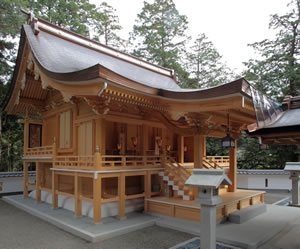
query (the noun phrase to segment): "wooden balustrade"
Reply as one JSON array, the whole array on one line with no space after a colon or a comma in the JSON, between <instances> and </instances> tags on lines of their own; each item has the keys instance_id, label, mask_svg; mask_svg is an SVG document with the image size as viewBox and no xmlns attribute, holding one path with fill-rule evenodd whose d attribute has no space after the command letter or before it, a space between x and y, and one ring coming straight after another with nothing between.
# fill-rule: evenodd
<instances>
[{"instance_id":1,"label":"wooden balustrade","mask_svg":"<svg viewBox=\"0 0 300 249\"><path fill-rule=\"evenodd\" d=\"M54 147L53 145L49 145L49 146L36 147L32 148L27 148L24 152L24 157L52 157L53 155Z\"/></svg>"},{"instance_id":2,"label":"wooden balustrade","mask_svg":"<svg viewBox=\"0 0 300 249\"><path fill-rule=\"evenodd\" d=\"M90 170L94 170L95 168L94 160L94 156L56 156L54 162L54 168L73 169Z\"/></svg>"},{"instance_id":3,"label":"wooden balustrade","mask_svg":"<svg viewBox=\"0 0 300 249\"><path fill-rule=\"evenodd\" d=\"M229 163L229 156L207 156L203 158L207 158L205 159L208 160L212 162L221 163Z\"/></svg>"},{"instance_id":4,"label":"wooden balustrade","mask_svg":"<svg viewBox=\"0 0 300 249\"><path fill-rule=\"evenodd\" d=\"M103 170L114 170L129 169L150 168L155 168L162 167L162 156L145 156L133 155L135 156L129 155L131 156L123 155L101 155L100 166L101 164L100 169Z\"/></svg>"}]
</instances>

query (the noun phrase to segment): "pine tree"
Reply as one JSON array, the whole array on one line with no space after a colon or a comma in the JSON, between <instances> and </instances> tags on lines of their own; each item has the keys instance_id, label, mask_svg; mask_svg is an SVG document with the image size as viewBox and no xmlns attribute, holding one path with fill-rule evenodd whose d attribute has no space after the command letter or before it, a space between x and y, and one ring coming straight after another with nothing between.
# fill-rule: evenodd
<instances>
[{"instance_id":1,"label":"pine tree","mask_svg":"<svg viewBox=\"0 0 300 249\"><path fill-rule=\"evenodd\" d=\"M190 50L187 54L187 69L190 74L192 79L192 84L188 87L197 88L206 88L210 87L215 86L229 82L234 79L234 74L225 64L222 60L222 57L214 46L212 42L208 40L208 39L204 33L198 35L192 46L191 45Z\"/></svg>"},{"instance_id":2,"label":"pine tree","mask_svg":"<svg viewBox=\"0 0 300 249\"><path fill-rule=\"evenodd\" d=\"M119 23L119 19L117 15L116 14L116 10L105 2L102 2L98 8L97 8L94 16L93 25L93 29L96 34L94 35L94 39L99 41L106 45L123 50L126 49L126 43L118 34L118 33L122 28L120 24Z\"/></svg>"},{"instance_id":3,"label":"pine tree","mask_svg":"<svg viewBox=\"0 0 300 249\"><path fill-rule=\"evenodd\" d=\"M186 15L180 15L173 1L171 0L155 0L152 4L145 2L142 11L138 15L130 39L134 46L133 54L155 64L165 67L173 69L178 73L179 79L181 81L188 77L181 65L181 59L185 50L185 45L188 39L187 33L188 23Z\"/></svg>"},{"instance_id":4,"label":"pine tree","mask_svg":"<svg viewBox=\"0 0 300 249\"><path fill-rule=\"evenodd\" d=\"M89 36L89 26L93 18L93 12L97 6L90 4L88 0L55 0L57 1L49 0L28 0L30 10L36 15L52 23L80 34L85 36Z\"/></svg>"},{"instance_id":5,"label":"pine tree","mask_svg":"<svg viewBox=\"0 0 300 249\"><path fill-rule=\"evenodd\" d=\"M260 56L260 59L252 59L245 64L247 67L246 78L254 82L256 87L261 91L271 96L276 96L280 101L284 95L296 95L300 94L300 0L293 0L289 5L290 9L287 14L280 16L277 14L271 16L269 27L277 31L275 39L266 39L260 42L255 43L251 45Z\"/></svg>"}]
</instances>

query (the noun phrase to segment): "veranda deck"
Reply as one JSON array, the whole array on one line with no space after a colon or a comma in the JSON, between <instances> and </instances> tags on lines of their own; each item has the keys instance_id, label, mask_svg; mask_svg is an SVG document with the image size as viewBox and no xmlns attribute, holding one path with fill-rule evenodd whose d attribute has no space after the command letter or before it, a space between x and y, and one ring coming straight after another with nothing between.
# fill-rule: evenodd
<instances>
[{"instance_id":1,"label":"veranda deck","mask_svg":"<svg viewBox=\"0 0 300 249\"><path fill-rule=\"evenodd\" d=\"M171 197L158 196L146 199L145 211L147 212L160 214L173 217L196 221L200 221L200 210L201 212L200 204L198 204L194 201L186 201L179 198ZM264 197L265 191L238 190L235 192L223 192L219 194L222 199L222 203L217 206L217 220L220 220L226 217L231 213L241 209L249 207L249 206L264 202Z\"/></svg>"}]
</instances>

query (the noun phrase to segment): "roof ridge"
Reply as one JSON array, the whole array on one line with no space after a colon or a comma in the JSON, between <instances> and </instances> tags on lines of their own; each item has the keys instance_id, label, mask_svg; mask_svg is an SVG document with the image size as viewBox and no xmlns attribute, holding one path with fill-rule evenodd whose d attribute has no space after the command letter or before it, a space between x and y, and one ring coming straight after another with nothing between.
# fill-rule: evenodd
<instances>
[{"instance_id":1,"label":"roof ridge","mask_svg":"<svg viewBox=\"0 0 300 249\"><path fill-rule=\"evenodd\" d=\"M69 30L65 29L38 17L35 17L33 13L23 12L28 15L28 23L32 28L35 35L38 35L39 31L42 30L46 32L50 33L56 36L69 41L75 43L79 44L106 54L120 59L136 65L147 69L164 75L169 77L173 79L177 82L176 75L173 69L166 68L149 62L142 59L108 46L94 40L88 38Z\"/></svg>"}]
</instances>

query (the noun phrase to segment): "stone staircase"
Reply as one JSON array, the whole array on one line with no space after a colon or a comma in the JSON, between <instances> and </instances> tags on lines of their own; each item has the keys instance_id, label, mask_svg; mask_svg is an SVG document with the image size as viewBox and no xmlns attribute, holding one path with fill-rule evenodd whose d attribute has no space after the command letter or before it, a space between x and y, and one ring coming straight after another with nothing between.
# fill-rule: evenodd
<instances>
[{"instance_id":1,"label":"stone staircase","mask_svg":"<svg viewBox=\"0 0 300 249\"><path fill-rule=\"evenodd\" d=\"M168 158L165 163L165 167L164 171L159 174L162 178L163 176L163 181L167 182L169 187L170 185L172 189L174 194L175 198L176 196L182 198L182 200L194 200L194 197L193 188L185 186L184 184L191 174L190 172L179 163L173 159L172 158ZM219 166L218 163L203 159L203 167L207 169L223 169L223 167ZM227 191L227 187L226 189L224 185L224 191Z\"/></svg>"},{"instance_id":2,"label":"stone staircase","mask_svg":"<svg viewBox=\"0 0 300 249\"><path fill-rule=\"evenodd\" d=\"M170 187L171 185L174 195L174 196L178 196L182 198L184 200L194 200L193 189L190 187L184 186L185 181L187 180L190 175L190 173L176 161L172 159L168 159L165 164L165 168L164 172L160 172L160 176L164 178L162 179L167 182Z\"/></svg>"}]
</instances>

